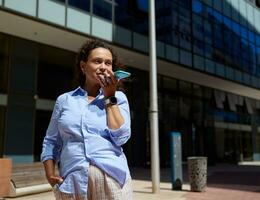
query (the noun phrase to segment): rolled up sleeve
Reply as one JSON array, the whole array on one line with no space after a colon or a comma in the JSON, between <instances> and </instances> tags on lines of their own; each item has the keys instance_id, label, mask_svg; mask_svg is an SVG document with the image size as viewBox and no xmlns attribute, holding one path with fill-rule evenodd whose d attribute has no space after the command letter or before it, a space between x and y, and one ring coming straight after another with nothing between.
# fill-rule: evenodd
<instances>
[{"instance_id":1,"label":"rolled up sleeve","mask_svg":"<svg viewBox=\"0 0 260 200\"><path fill-rule=\"evenodd\" d=\"M116 96L118 99L118 104L120 112L124 119L124 123L118 129L114 130L107 128L108 132L109 132L110 138L115 145L120 146L121 146L127 142L131 135L131 126L130 111L128 101L124 93L122 92L118 92L117 91Z\"/></svg>"},{"instance_id":2,"label":"rolled up sleeve","mask_svg":"<svg viewBox=\"0 0 260 200\"><path fill-rule=\"evenodd\" d=\"M46 132L46 136L44 137L42 149L41 160L43 162L51 159L56 161L57 162L59 161L61 149L62 147L62 141L59 133L58 126L58 120L60 116L61 112L62 97L60 95L56 101L51 118L49 125Z\"/></svg>"}]
</instances>

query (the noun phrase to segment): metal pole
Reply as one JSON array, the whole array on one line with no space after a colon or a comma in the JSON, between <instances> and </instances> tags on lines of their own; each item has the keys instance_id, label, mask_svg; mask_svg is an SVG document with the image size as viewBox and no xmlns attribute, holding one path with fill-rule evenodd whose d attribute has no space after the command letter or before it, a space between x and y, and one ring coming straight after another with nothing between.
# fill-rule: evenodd
<instances>
[{"instance_id":1,"label":"metal pole","mask_svg":"<svg viewBox=\"0 0 260 200\"><path fill-rule=\"evenodd\" d=\"M159 193L160 191L160 166L159 151L158 128L158 113L157 90L157 77L156 54L156 48L155 15L155 9L154 0L149 0L149 37L150 49L149 53L150 61L150 74L149 72L150 78L150 108L149 115L150 119L151 143L151 160L152 182L152 189L153 193Z\"/></svg>"}]
</instances>

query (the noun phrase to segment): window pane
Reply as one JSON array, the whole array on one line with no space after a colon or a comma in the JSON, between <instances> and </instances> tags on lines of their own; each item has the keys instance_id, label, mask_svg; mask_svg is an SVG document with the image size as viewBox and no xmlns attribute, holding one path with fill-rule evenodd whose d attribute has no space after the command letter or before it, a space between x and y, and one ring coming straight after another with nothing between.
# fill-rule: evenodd
<instances>
[{"instance_id":1,"label":"window pane","mask_svg":"<svg viewBox=\"0 0 260 200\"><path fill-rule=\"evenodd\" d=\"M232 14L232 18L238 22L239 20L239 12L240 14L239 9L239 1L241 0L231 0ZM245 9L245 6L242 8ZM243 2L242 0L241 2Z\"/></svg>"},{"instance_id":2,"label":"window pane","mask_svg":"<svg viewBox=\"0 0 260 200\"><path fill-rule=\"evenodd\" d=\"M68 0L68 4L74 7L78 8L82 10L87 11L89 12L90 10L90 0Z\"/></svg>"},{"instance_id":3,"label":"window pane","mask_svg":"<svg viewBox=\"0 0 260 200\"><path fill-rule=\"evenodd\" d=\"M222 0L214 0L213 3L213 7L220 12L222 11Z\"/></svg>"},{"instance_id":4,"label":"window pane","mask_svg":"<svg viewBox=\"0 0 260 200\"><path fill-rule=\"evenodd\" d=\"M36 16L36 0L23 0L22 4L20 0L5 0L5 7L7 7L11 9L17 10L18 11L32 16Z\"/></svg>"},{"instance_id":5,"label":"window pane","mask_svg":"<svg viewBox=\"0 0 260 200\"><path fill-rule=\"evenodd\" d=\"M208 20L204 19L204 41L210 44L212 44L212 31L213 33L212 27L213 27L212 25Z\"/></svg>"},{"instance_id":6,"label":"window pane","mask_svg":"<svg viewBox=\"0 0 260 200\"><path fill-rule=\"evenodd\" d=\"M217 63L216 64L216 74L222 77L225 77L225 69L224 65Z\"/></svg>"},{"instance_id":7,"label":"window pane","mask_svg":"<svg viewBox=\"0 0 260 200\"><path fill-rule=\"evenodd\" d=\"M118 26L122 27L132 30L132 22L133 22L132 20L133 16L128 12L128 8L126 6L122 6L119 5L115 6L115 21L116 25L120 25Z\"/></svg>"},{"instance_id":8,"label":"window pane","mask_svg":"<svg viewBox=\"0 0 260 200\"><path fill-rule=\"evenodd\" d=\"M56 2L48 0L40 0L39 3L39 16L41 19L45 19L45 20L53 22L61 25L65 25L65 5L62 5Z\"/></svg>"},{"instance_id":9,"label":"window pane","mask_svg":"<svg viewBox=\"0 0 260 200\"><path fill-rule=\"evenodd\" d=\"M246 28L242 26L241 27L241 36L246 39L248 38L248 32L247 28Z\"/></svg>"},{"instance_id":10,"label":"window pane","mask_svg":"<svg viewBox=\"0 0 260 200\"><path fill-rule=\"evenodd\" d=\"M257 78L253 76L252 77L252 83L253 87L257 87L258 81L257 83Z\"/></svg>"},{"instance_id":11,"label":"window pane","mask_svg":"<svg viewBox=\"0 0 260 200\"><path fill-rule=\"evenodd\" d=\"M208 58L213 58L213 49L211 45L205 45L205 56Z\"/></svg>"},{"instance_id":12,"label":"window pane","mask_svg":"<svg viewBox=\"0 0 260 200\"><path fill-rule=\"evenodd\" d=\"M253 27L255 23L254 20L254 13L253 6L248 3L247 6L246 10L247 8L247 13L248 27L249 28L252 30L253 30Z\"/></svg>"},{"instance_id":13,"label":"window pane","mask_svg":"<svg viewBox=\"0 0 260 200\"><path fill-rule=\"evenodd\" d=\"M134 48L144 52L148 52L148 45L149 47L148 41L148 37L145 36L137 33L135 33L133 34L134 40L133 39L134 45L133 43L134 47Z\"/></svg>"},{"instance_id":14,"label":"window pane","mask_svg":"<svg viewBox=\"0 0 260 200\"><path fill-rule=\"evenodd\" d=\"M182 34L180 38L180 47L185 48L183 49L191 50L191 40L189 35Z\"/></svg>"},{"instance_id":15,"label":"window pane","mask_svg":"<svg viewBox=\"0 0 260 200\"><path fill-rule=\"evenodd\" d=\"M250 85L251 84L250 75L246 73L243 73L243 82L248 85Z\"/></svg>"},{"instance_id":16,"label":"window pane","mask_svg":"<svg viewBox=\"0 0 260 200\"><path fill-rule=\"evenodd\" d=\"M233 80L234 78L234 69L229 67L226 67L226 78Z\"/></svg>"},{"instance_id":17,"label":"window pane","mask_svg":"<svg viewBox=\"0 0 260 200\"><path fill-rule=\"evenodd\" d=\"M260 67L260 47L259 47L257 48L256 49L256 55L257 61L256 61L259 69Z\"/></svg>"},{"instance_id":18,"label":"window pane","mask_svg":"<svg viewBox=\"0 0 260 200\"><path fill-rule=\"evenodd\" d=\"M230 0L225 0L227 1L223 1L223 11L226 16L231 17L231 5Z\"/></svg>"},{"instance_id":19,"label":"window pane","mask_svg":"<svg viewBox=\"0 0 260 200\"><path fill-rule=\"evenodd\" d=\"M81 32L89 34L90 32L90 15L87 13L80 12L76 9L72 8L68 8L67 11L67 27L68 27L75 30L81 31Z\"/></svg>"},{"instance_id":20,"label":"window pane","mask_svg":"<svg viewBox=\"0 0 260 200\"><path fill-rule=\"evenodd\" d=\"M237 36L240 36L240 28L241 26L237 23L233 21L232 22L232 29Z\"/></svg>"},{"instance_id":21,"label":"window pane","mask_svg":"<svg viewBox=\"0 0 260 200\"><path fill-rule=\"evenodd\" d=\"M198 13L196 14L201 14L202 10L202 3L201 2L197 0L193 0L192 3L192 8L193 12Z\"/></svg>"},{"instance_id":22,"label":"window pane","mask_svg":"<svg viewBox=\"0 0 260 200\"><path fill-rule=\"evenodd\" d=\"M166 58L172 61L179 62L179 49L169 45L166 45Z\"/></svg>"},{"instance_id":23,"label":"window pane","mask_svg":"<svg viewBox=\"0 0 260 200\"><path fill-rule=\"evenodd\" d=\"M109 2L102 0L96 0L94 1L93 2L93 13L104 18L111 20L112 18L112 4Z\"/></svg>"},{"instance_id":24,"label":"window pane","mask_svg":"<svg viewBox=\"0 0 260 200\"><path fill-rule=\"evenodd\" d=\"M242 82L242 72L237 70L235 70L235 80L240 83Z\"/></svg>"},{"instance_id":25,"label":"window pane","mask_svg":"<svg viewBox=\"0 0 260 200\"><path fill-rule=\"evenodd\" d=\"M63 3L65 3L66 0L55 0L55 1Z\"/></svg>"},{"instance_id":26,"label":"window pane","mask_svg":"<svg viewBox=\"0 0 260 200\"><path fill-rule=\"evenodd\" d=\"M165 33L165 43L172 45L179 46L179 37L180 35L179 31L175 30L170 31Z\"/></svg>"},{"instance_id":27,"label":"window pane","mask_svg":"<svg viewBox=\"0 0 260 200\"><path fill-rule=\"evenodd\" d=\"M204 58L200 56L194 55L193 56L194 64L194 68L198 69L203 71L204 69Z\"/></svg>"},{"instance_id":28,"label":"window pane","mask_svg":"<svg viewBox=\"0 0 260 200\"><path fill-rule=\"evenodd\" d=\"M259 38L260 36L259 37L260 32L260 14L259 9L254 9L254 15L255 25L256 33L257 31ZM260 38L259 41L258 45L260 46Z\"/></svg>"},{"instance_id":29,"label":"window pane","mask_svg":"<svg viewBox=\"0 0 260 200\"><path fill-rule=\"evenodd\" d=\"M192 25L193 29L193 33L194 37L198 39L203 40L204 36L203 35L203 23L202 18L196 15L193 15L193 23Z\"/></svg>"},{"instance_id":30,"label":"window pane","mask_svg":"<svg viewBox=\"0 0 260 200\"><path fill-rule=\"evenodd\" d=\"M198 40L194 40L193 49L194 53L201 55L204 55L204 51L205 47L204 43Z\"/></svg>"},{"instance_id":31,"label":"window pane","mask_svg":"<svg viewBox=\"0 0 260 200\"><path fill-rule=\"evenodd\" d=\"M215 63L212 61L208 59L205 59L205 71L206 71L213 74L214 72L215 74Z\"/></svg>"},{"instance_id":32,"label":"window pane","mask_svg":"<svg viewBox=\"0 0 260 200\"><path fill-rule=\"evenodd\" d=\"M204 3L210 6L214 5L213 4L213 1L212 3L213 0L203 0Z\"/></svg>"},{"instance_id":33,"label":"window pane","mask_svg":"<svg viewBox=\"0 0 260 200\"><path fill-rule=\"evenodd\" d=\"M180 60L181 64L183 64L188 66L192 66L192 57L190 52L189 54L189 52L184 50L180 50Z\"/></svg>"},{"instance_id":34,"label":"window pane","mask_svg":"<svg viewBox=\"0 0 260 200\"><path fill-rule=\"evenodd\" d=\"M243 26L247 27L247 14L246 5L247 3L243 0L242 1L240 0L235 0L239 6L239 8L240 22ZM239 3L237 2L239 1Z\"/></svg>"},{"instance_id":35,"label":"window pane","mask_svg":"<svg viewBox=\"0 0 260 200\"><path fill-rule=\"evenodd\" d=\"M114 41L120 44L122 44L126 46L131 47L132 45L132 31L129 30L125 28L119 26L115 26L115 36Z\"/></svg>"},{"instance_id":36,"label":"window pane","mask_svg":"<svg viewBox=\"0 0 260 200\"><path fill-rule=\"evenodd\" d=\"M109 41L112 41L112 31L113 31L112 27L112 23L106 20L99 18L93 16L92 19L92 34L97 37L102 38Z\"/></svg>"}]
</instances>

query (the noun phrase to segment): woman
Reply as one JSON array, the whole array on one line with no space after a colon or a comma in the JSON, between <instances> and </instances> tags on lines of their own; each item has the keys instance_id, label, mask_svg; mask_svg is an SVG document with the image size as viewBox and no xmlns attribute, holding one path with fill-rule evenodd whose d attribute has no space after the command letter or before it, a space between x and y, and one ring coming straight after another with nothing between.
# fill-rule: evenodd
<instances>
[{"instance_id":1,"label":"woman","mask_svg":"<svg viewBox=\"0 0 260 200\"><path fill-rule=\"evenodd\" d=\"M118 82L113 74L113 70L117 65L117 58L112 49L106 44L100 41L92 40L84 44L77 55L76 66L80 87L73 91L60 95L57 99L46 135L43 142L43 147L41 159L44 164L47 180L53 186L56 199L77 199L100 200L106 199L125 200L132 199L132 190L130 174L126 158L121 147L130 137L130 118L128 101L124 93L116 90ZM59 163L59 175L55 173L55 163Z\"/></svg>"}]
</instances>

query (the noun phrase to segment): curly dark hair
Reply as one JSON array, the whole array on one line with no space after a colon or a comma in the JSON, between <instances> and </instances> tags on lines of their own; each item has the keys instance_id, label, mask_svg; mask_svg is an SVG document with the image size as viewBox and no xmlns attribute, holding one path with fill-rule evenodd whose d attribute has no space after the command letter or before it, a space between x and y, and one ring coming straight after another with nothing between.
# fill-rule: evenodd
<instances>
[{"instance_id":1,"label":"curly dark hair","mask_svg":"<svg viewBox=\"0 0 260 200\"><path fill-rule=\"evenodd\" d=\"M112 55L112 69L115 70L119 67L118 59L116 54L112 48L109 45L102 41L96 39L94 40L89 40L85 43L82 46L76 56L76 72L75 70L76 78L76 82L82 87L84 86L85 82L85 76L82 71L80 67L80 62L83 61L85 62L87 60L90 53L93 49L100 48L104 48L110 51Z\"/></svg>"}]
</instances>

